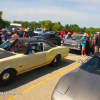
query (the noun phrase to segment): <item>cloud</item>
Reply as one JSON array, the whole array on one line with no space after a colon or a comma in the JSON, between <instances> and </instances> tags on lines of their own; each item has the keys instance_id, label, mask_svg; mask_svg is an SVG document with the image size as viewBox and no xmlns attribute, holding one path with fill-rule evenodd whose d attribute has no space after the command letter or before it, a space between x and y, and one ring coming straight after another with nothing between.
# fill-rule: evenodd
<instances>
[{"instance_id":1,"label":"cloud","mask_svg":"<svg viewBox=\"0 0 100 100\"><path fill-rule=\"evenodd\" d=\"M62 25L69 24L77 24L81 27L85 27L84 26L88 27L92 26L97 27L98 24L99 26L100 21L98 21L100 14L99 8L100 1L96 0L78 0L35 0L37 1L31 0L28 2L24 0L16 0L18 1L10 0L1 0L2 5L4 5L5 6L0 6L0 9L3 13L3 19L11 21L17 20L18 21L37 21L35 22L46 20L50 20L54 22L61 22Z\"/></svg>"}]
</instances>

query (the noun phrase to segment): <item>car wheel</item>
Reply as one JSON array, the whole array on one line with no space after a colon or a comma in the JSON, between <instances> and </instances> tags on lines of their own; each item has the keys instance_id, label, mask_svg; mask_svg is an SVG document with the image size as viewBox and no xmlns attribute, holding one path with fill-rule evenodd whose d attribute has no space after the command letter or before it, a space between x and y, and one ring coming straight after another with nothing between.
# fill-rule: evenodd
<instances>
[{"instance_id":1,"label":"car wheel","mask_svg":"<svg viewBox=\"0 0 100 100\"><path fill-rule=\"evenodd\" d=\"M59 64L60 60L60 56L58 54L53 60L51 63L51 64L53 67L57 67Z\"/></svg>"},{"instance_id":2,"label":"car wheel","mask_svg":"<svg viewBox=\"0 0 100 100\"><path fill-rule=\"evenodd\" d=\"M0 79L0 86L2 86L3 87L8 85L11 84L15 77L15 73L12 69L9 69L5 70L2 74L1 72Z\"/></svg>"}]
</instances>

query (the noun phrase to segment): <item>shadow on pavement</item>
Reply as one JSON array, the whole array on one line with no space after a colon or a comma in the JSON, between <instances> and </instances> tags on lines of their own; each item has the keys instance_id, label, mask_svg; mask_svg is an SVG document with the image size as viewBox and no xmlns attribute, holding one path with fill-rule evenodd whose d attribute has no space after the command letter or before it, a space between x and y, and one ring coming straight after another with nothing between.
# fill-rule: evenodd
<instances>
[{"instance_id":1,"label":"shadow on pavement","mask_svg":"<svg viewBox=\"0 0 100 100\"><path fill-rule=\"evenodd\" d=\"M70 50L69 53L76 54L77 55L81 55L81 51L79 50Z\"/></svg>"},{"instance_id":2,"label":"shadow on pavement","mask_svg":"<svg viewBox=\"0 0 100 100\"><path fill-rule=\"evenodd\" d=\"M45 75L49 73L52 73L54 71L64 67L71 64L75 62L75 61L63 58L62 60L61 58L60 65L57 67L52 67L49 65L44 66L30 71L16 76L14 81L13 82L13 83L8 86L4 87L0 87L0 92L6 92L16 88L25 84L27 84L27 83L32 81Z\"/></svg>"}]
</instances>

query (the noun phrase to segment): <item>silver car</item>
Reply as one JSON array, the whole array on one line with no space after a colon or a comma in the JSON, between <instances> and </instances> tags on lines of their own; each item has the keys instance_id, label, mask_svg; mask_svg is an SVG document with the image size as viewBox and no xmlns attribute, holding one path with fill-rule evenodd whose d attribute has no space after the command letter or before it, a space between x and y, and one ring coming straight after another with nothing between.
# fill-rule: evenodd
<instances>
[{"instance_id":1,"label":"silver car","mask_svg":"<svg viewBox=\"0 0 100 100\"><path fill-rule=\"evenodd\" d=\"M52 95L51 100L100 100L100 52L98 53L97 53L91 56L83 63L82 60L79 60L79 63L80 61L82 65L78 68L71 72L67 74L62 77L61 78L57 84L54 90Z\"/></svg>"}]
</instances>

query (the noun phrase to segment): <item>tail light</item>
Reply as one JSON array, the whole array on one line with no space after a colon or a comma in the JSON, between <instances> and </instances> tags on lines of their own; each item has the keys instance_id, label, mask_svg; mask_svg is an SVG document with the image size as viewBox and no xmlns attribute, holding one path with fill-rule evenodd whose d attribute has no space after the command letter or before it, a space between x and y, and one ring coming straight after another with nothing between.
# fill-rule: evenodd
<instances>
[{"instance_id":1,"label":"tail light","mask_svg":"<svg viewBox=\"0 0 100 100\"><path fill-rule=\"evenodd\" d=\"M46 40L46 38L42 38L45 40Z\"/></svg>"}]
</instances>

